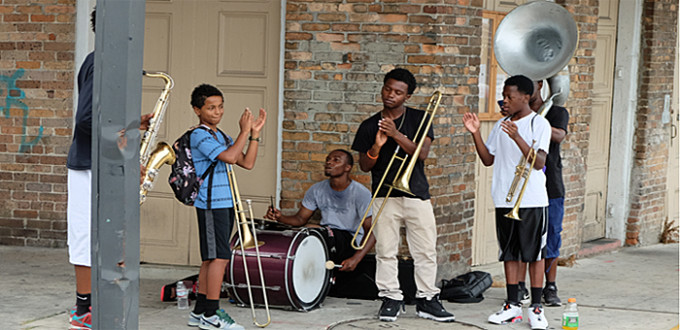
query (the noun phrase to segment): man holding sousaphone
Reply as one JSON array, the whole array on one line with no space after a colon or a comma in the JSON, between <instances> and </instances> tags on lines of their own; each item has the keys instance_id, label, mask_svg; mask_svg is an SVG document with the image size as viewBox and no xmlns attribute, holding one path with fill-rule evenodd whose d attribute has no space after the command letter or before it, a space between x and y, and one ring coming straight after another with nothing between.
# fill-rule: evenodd
<instances>
[{"instance_id":1,"label":"man holding sousaphone","mask_svg":"<svg viewBox=\"0 0 680 330\"><path fill-rule=\"evenodd\" d=\"M439 300L439 288L435 286L437 269L436 250L436 223L430 199L429 186L425 175L423 162L427 157L434 134L430 123L438 104L428 116L424 111L408 108L404 104L411 96L416 87L416 79L407 69L398 68L391 71L385 76L381 94L384 109L362 122L355 137L352 148L360 153L359 163L362 171L371 172L373 197L371 204L376 245L376 284L383 302L379 312L379 320L384 321L395 321L404 307L403 296L398 279L398 267L397 256L400 240L400 227L403 222L406 228L406 236L410 252L414 260L414 275L417 289L416 296L417 316L443 322L454 322L454 315L446 311ZM394 183L398 177L403 177L405 183L400 188ZM401 176L402 167L407 174Z\"/></svg>"},{"instance_id":2,"label":"man holding sousaphone","mask_svg":"<svg viewBox=\"0 0 680 330\"><path fill-rule=\"evenodd\" d=\"M533 80L521 75L517 75L506 79L503 91L503 110L508 112L508 116L497 121L492 130L485 145L480 133L480 121L474 113L465 113L463 119L464 126L472 135L477 153L485 166L494 165L491 193L496 209L496 231L500 249L499 260L504 262L507 286L507 299L501 310L489 316L488 322L498 324L521 321L523 313L519 299L519 277L520 261L529 263L531 286L531 307L529 313L529 319L532 329L546 329L548 325L541 303L544 265L548 198L545 186L546 177L543 172L550 141L551 127L547 120L533 111L529 105L534 89Z\"/></svg>"}]
</instances>

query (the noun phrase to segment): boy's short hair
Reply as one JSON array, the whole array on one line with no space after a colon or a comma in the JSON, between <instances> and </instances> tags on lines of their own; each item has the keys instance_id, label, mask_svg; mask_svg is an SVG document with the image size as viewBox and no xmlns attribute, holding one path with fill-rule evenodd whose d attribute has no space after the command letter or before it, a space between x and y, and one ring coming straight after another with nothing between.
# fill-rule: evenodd
<instances>
[{"instance_id":1,"label":"boy's short hair","mask_svg":"<svg viewBox=\"0 0 680 330\"><path fill-rule=\"evenodd\" d=\"M392 79L406 83L408 86L408 95L412 95L415 90L417 85L416 80L412 73L406 69L400 68L396 68L387 73L383 82L386 83L390 79Z\"/></svg>"},{"instance_id":2,"label":"boy's short hair","mask_svg":"<svg viewBox=\"0 0 680 330\"><path fill-rule=\"evenodd\" d=\"M336 151L341 152L342 152L346 155L347 163L348 165L353 166L354 161L353 158L352 154L348 151L344 149L336 149L332 151L331 152L331 153Z\"/></svg>"},{"instance_id":3,"label":"boy's short hair","mask_svg":"<svg viewBox=\"0 0 680 330\"><path fill-rule=\"evenodd\" d=\"M215 96L219 96L224 99L222 92L217 88L211 85L207 84L201 84L194 89L191 95L191 104L192 106L200 109L205 104L205 100L210 97Z\"/></svg>"},{"instance_id":4,"label":"boy's short hair","mask_svg":"<svg viewBox=\"0 0 680 330\"><path fill-rule=\"evenodd\" d=\"M505 80L504 85L507 86L516 86L518 91L528 95L533 95L534 89L534 82L529 78L523 75L515 75Z\"/></svg>"}]
</instances>

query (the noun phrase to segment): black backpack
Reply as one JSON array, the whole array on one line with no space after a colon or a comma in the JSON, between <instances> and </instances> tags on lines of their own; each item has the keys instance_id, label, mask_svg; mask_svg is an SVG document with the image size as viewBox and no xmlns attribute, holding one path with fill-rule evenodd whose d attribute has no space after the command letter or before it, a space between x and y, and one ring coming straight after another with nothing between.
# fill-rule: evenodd
<instances>
[{"instance_id":1,"label":"black backpack","mask_svg":"<svg viewBox=\"0 0 680 330\"><path fill-rule=\"evenodd\" d=\"M204 126L198 126L190 129L174 142L172 146L176 156L176 161L171 167L171 171L168 180L177 200L188 206L193 206L198 194L201 185L209 174L208 185L208 209L210 209L210 205L212 186L212 174L218 161L213 162L202 175L198 177L192 158L191 151L191 134L196 129L203 129L208 131L217 139L212 130ZM223 136L228 140L223 132L218 129Z\"/></svg>"},{"instance_id":2,"label":"black backpack","mask_svg":"<svg viewBox=\"0 0 680 330\"><path fill-rule=\"evenodd\" d=\"M484 299L483 292L487 290L493 284L493 279L489 273L481 271L474 271L458 276L450 280L442 280L440 296L441 300L448 300L449 302L464 303L474 303L482 301Z\"/></svg>"}]
</instances>

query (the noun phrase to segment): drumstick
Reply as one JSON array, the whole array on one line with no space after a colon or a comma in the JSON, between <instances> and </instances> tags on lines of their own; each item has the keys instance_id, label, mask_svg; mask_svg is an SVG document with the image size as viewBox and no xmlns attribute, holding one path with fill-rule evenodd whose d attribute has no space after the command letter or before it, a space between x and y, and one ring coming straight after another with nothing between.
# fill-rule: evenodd
<instances>
[{"instance_id":1,"label":"drumstick","mask_svg":"<svg viewBox=\"0 0 680 330\"><path fill-rule=\"evenodd\" d=\"M330 270L334 268L340 268L343 266L340 264L335 264L332 260L328 260L325 264L325 268L329 270Z\"/></svg>"}]
</instances>

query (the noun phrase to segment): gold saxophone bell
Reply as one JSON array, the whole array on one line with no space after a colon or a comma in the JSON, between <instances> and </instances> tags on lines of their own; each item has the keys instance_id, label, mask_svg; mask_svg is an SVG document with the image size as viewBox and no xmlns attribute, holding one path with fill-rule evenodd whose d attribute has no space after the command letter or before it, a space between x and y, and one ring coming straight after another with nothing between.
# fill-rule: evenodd
<instances>
[{"instance_id":1,"label":"gold saxophone bell","mask_svg":"<svg viewBox=\"0 0 680 330\"><path fill-rule=\"evenodd\" d=\"M153 151L147 163L147 168L145 176L140 189L140 206L146 199L147 193L152 187L155 179L158 173L158 169L164 164L170 165L174 164L176 160L176 156L173 149L165 142L159 142Z\"/></svg>"},{"instance_id":2,"label":"gold saxophone bell","mask_svg":"<svg viewBox=\"0 0 680 330\"><path fill-rule=\"evenodd\" d=\"M360 245L356 245L356 240L362 228L364 223L368 217L368 213L372 206L379 192L382 188L384 181L390 170L395 159L402 162L397 170L396 175L391 185L387 185L389 188L377 213L373 215L371 225L368 231L364 233L364 237L368 237L372 232L385 205L393 189L399 190L409 194L415 195L411 192L409 182L428 132L431 126L436 112L439 106L442 96L441 92L435 91L430 98L424 115L415 134L415 139L422 135L416 144L416 148L411 156L407 155L403 157L398 156L399 146L395 149L394 154L390 160L380 181L352 239L351 245L354 249L359 250L364 248L368 240L364 239ZM402 170L408 158L408 164L402 173Z\"/></svg>"}]
</instances>

